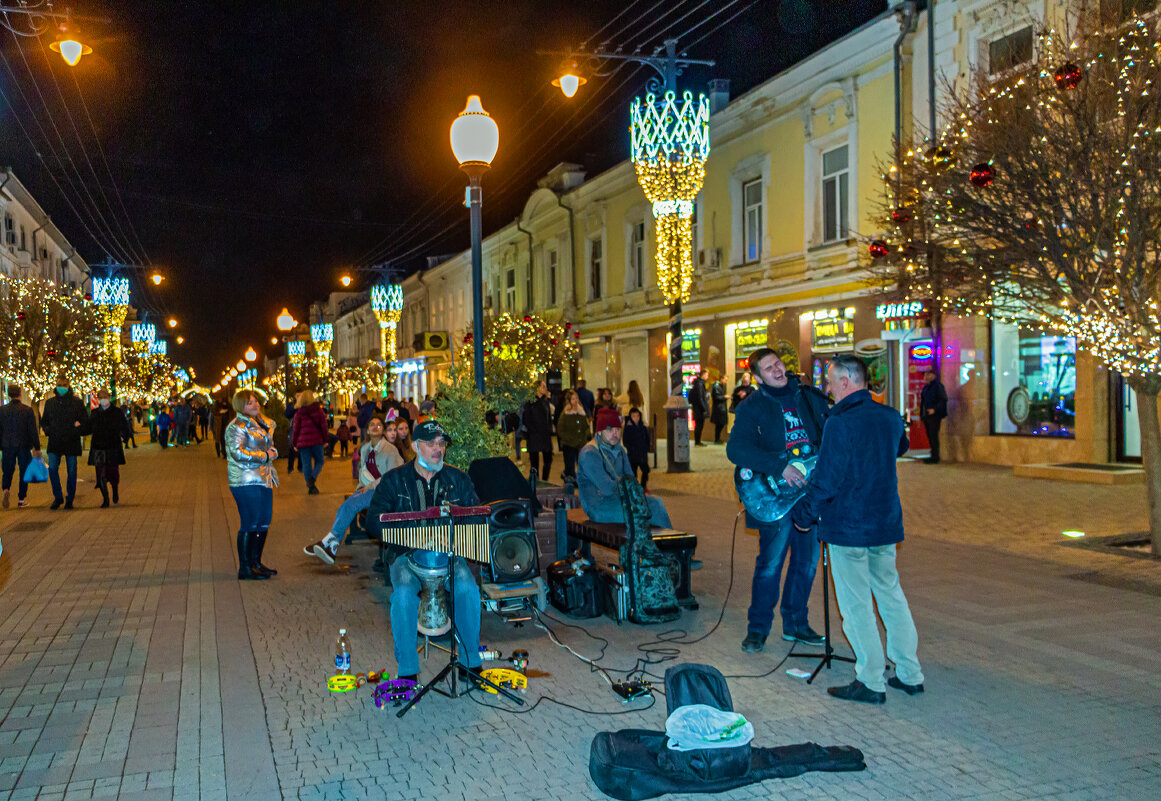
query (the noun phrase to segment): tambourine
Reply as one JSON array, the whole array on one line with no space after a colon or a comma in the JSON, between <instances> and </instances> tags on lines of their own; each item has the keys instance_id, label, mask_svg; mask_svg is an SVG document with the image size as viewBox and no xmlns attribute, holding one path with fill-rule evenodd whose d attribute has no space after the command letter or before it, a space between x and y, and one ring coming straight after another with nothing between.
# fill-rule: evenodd
<instances>
[{"instance_id":1,"label":"tambourine","mask_svg":"<svg viewBox=\"0 0 1161 801\"><path fill-rule=\"evenodd\" d=\"M341 674L332 676L327 679L327 685L329 690L333 692L348 692L356 689L358 684L356 677L344 674Z\"/></svg>"}]
</instances>

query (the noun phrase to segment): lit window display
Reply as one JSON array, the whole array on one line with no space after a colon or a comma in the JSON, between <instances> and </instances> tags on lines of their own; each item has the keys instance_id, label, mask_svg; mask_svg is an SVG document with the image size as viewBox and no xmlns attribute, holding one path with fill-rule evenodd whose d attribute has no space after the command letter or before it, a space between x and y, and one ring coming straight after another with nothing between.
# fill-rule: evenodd
<instances>
[{"instance_id":1,"label":"lit window display","mask_svg":"<svg viewBox=\"0 0 1161 801\"><path fill-rule=\"evenodd\" d=\"M1074 338L1055 335L1044 335L1025 326L996 322L992 329L992 433L1075 438L1076 342Z\"/></svg>"}]
</instances>

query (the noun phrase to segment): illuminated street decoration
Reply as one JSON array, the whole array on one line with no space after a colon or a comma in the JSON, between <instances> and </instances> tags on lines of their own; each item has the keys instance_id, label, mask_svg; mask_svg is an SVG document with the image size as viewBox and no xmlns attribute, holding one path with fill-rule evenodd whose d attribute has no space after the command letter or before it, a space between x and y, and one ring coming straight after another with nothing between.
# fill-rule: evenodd
<instances>
[{"instance_id":1,"label":"illuminated street decoration","mask_svg":"<svg viewBox=\"0 0 1161 801\"><path fill-rule=\"evenodd\" d=\"M163 339L158 339L150 343L149 352L153 355L167 355L168 351L167 345L167 341Z\"/></svg>"},{"instance_id":2,"label":"illuminated street decoration","mask_svg":"<svg viewBox=\"0 0 1161 801\"><path fill-rule=\"evenodd\" d=\"M299 364L304 361L306 353L306 342L302 340L290 340L287 344L289 358L292 364Z\"/></svg>"},{"instance_id":3,"label":"illuminated street decoration","mask_svg":"<svg viewBox=\"0 0 1161 801\"><path fill-rule=\"evenodd\" d=\"M667 91L659 101L651 92L644 99L636 98L631 107L631 153L640 185L651 202L656 223L656 255L658 287L668 303L689 300L692 281L692 223L693 203L704 182L706 159L709 153L709 100L702 93L696 99L686 90L679 101L673 91Z\"/></svg>"},{"instance_id":4,"label":"illuminated street decoration","mask_svg":"<svg viewBox=\"0 0 1161 801\"><path fill-rule=\"evenodd\" d=\"M151 352L151 348L156 338L156 327L150 323L136 323L131 326L131 340L134 346L134 350L141 354L145 354Z\"/></svg>"},{"instance_id":5,"label":"illuminated street decoration","mask_svg":"<svg viewBox=\"0 0 1161 801\"><path fill-rule=\"evenodd\" d=\"M129 282L127 278L107 278L93 277L92 282L92 292L93 302L102 308L104 332L104 351L111 362L119 363L122 357L121 348L121 329L128 311L129 299Z\"/></svg>"},{"instance_id":6,"label":"illuminated street decoration","mask_svg":"<svg viewBox=\"0 0 1161 801\"><path fill-rule=\"evenodd\" d=\"M310 325L312 339L318 357L320 374L324 375L328 373L329 356L333 340L333 325L328 323Z\"/></svg>"},{"instance_id":7,"label":"illuminated street decoration","mask_svg":"<svg viewBox=\"0 0 1161 801\"><path fill-rule=\"evenodd\" d=\"M374 285L371 290L371 305L380 325L380 360L386 363L396 360L396 331L403 307L403 288L400 284Z\"/></svg>"}]
</instances>

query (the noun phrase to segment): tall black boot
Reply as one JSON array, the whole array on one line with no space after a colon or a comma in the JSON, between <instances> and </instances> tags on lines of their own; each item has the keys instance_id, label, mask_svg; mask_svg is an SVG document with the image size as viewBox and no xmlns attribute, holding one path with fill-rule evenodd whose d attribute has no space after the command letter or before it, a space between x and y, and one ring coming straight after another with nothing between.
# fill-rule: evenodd
<instances>
[{"instance_id":1,"label":"tall black boot","mask_svg":"<svg viewBox=\"0 0 1161 801\"><path fill-rule=\"evenodd\" d=\"M266 576L277 575L277 570L265 566L261 561L262 554L266 541L267 535L267 531L253 532L254 541L254 545L250 555L250 563L253 570Z\"/></svg>"},{"instance_id":2,"label":"tall black boot","mask_svg":"<svg viewBox=\"0 0 1161 801\"><path fill-rule=\"evenodd\" d=\"M103 502L100 508L106 508L110 506L110 501L109 492L106 484L103 482L97 485L103 497Z\"/></svg>"},{"instance_id":3,"label":"tall black boot","mask_svg":"<svg viewBox=\"0 0 1161 801\"><path fill-rule=\"evenodd\" d=\"M252 569L251 550L254 533L238 531L237 540L237 546L239 562L238 580L262 580L270 578Z\"/></svg>"},{"instance_id":4,"label":"tall black boot","mask_svg":"<svg viewBox=\"0 0 1161 801\"><path fill-rule=\"evenodd\" d=\"M119 486L119 482L112 482L111 484L112 500L113 504L119 504L119 494L118 490Z\"/></svg>"}]
</instances>

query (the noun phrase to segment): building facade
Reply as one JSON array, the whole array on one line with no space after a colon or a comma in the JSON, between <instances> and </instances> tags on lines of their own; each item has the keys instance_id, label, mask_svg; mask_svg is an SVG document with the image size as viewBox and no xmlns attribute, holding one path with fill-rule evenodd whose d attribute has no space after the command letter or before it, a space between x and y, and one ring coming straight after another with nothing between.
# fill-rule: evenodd
<instances>
[{"instance_id":1,"label":"building facade","mask_svg":"<svg viewBox=\"0 0 1161 801\"><path fill-rule=\"evenodd\" d=\"M21 278L40 277L71 288L88 291L89 267L10 168L0 171L0 212L3 222L0 244L0 273Z\"/></svg>"}]
</instances>

